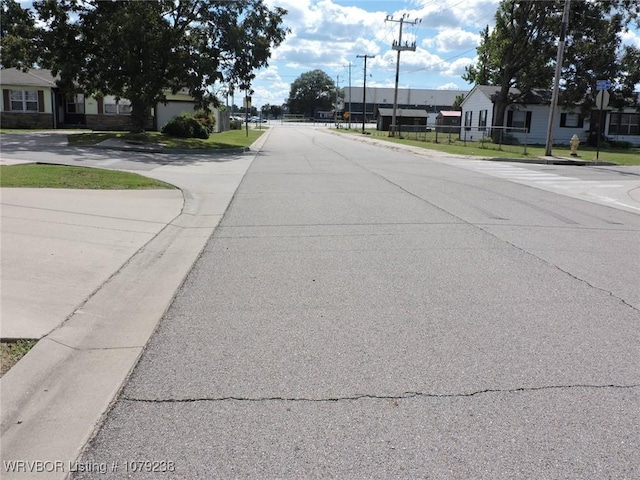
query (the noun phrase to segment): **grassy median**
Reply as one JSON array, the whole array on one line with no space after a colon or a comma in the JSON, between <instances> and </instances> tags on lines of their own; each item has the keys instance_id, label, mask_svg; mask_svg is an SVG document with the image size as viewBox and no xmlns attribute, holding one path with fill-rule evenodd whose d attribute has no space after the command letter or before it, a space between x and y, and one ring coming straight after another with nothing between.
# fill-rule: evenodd
<instances>
[{"instance_id":1,"label":"grassy median","mask_svg":"<svg viewBox=\"0 0 640 480\"><path fill-rule=\"evenodd\" d=\"M176 187L163 182L132 173L94 168L45 164L21 164L23 165L0 166L0 188L52 188L75 189L124 190L139 189L172 189Z\"/></svg>"},{"instance_id":2,"label":"grassy median","mask_svg":"<svg viewBox=\"0 0 640 480\"><path fill-rule=\"evenodd\" d=\"M215 150L248 147L266 131L251 128L247 131L243 130L232 130L211 134L208 139L170 137L158 132L131 133L125 132L94 132L71 134L67 136L69 146L78 146L95 145L105 140L112 139L117 139L134 144L138 143L160 145L166 150L176 149L181 150Z\"/></svg>"}]
</instances>

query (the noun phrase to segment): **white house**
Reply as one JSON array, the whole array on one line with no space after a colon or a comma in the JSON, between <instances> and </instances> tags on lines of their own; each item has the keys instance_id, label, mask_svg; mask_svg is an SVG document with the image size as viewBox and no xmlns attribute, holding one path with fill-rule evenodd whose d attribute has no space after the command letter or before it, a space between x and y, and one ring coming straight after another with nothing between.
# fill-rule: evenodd
<instances>
[{"instance_id":1,"label":"white house","mask_svg":"<svg viewBox=\"0 0 640 480\"><path fill-rule=\"evenodd\" d=\"M551 90L535 89L522 100L518 100L507 107L504 122L504 134L510 136L521 143L545 145L550 111ZM495 123L495 99L500 90L499 86L476 85L462 102L462 116L461 137L473 141L488 136ZM554 144L567 144L575 133L581 141L586 143L592 120L597 126L599 111L594 111L591 118L584 118L578 107L569 108L558 106L553 127ZM640 145L640 113L635 108L627 108L620 111L603 110L604 119L602 133L613 140L629 142L634 145ZM519 89L511 88L509 94L520 95Z\"/></svg>"}]
</instances>

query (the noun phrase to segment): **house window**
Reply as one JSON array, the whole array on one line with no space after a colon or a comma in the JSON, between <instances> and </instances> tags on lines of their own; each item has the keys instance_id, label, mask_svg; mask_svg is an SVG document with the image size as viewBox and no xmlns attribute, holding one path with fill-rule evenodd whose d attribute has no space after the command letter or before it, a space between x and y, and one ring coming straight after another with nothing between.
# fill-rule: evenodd
<instances>
[{"instance_id":1,"label":"house window","mask_svg":"<svg viewBox=\"0 0 640 480\"><path fill-rule=\"evenodd\" d=\"M532 111L516 110L509 110L507 113L507 127L516 133L530 132L531 127Z\"/></svg>"},{"instance_id":2,"label":"house window","mask_svg":"<svg viewBox=\"0 0 640 480\"><path fill-rule=\"evenodd\" d=\"M640 114L622 113L612 113L611 116L609 128L609 134L622 135L640 135Z\"/></svg>"},{"instance_id":3,"label":"house window","mask_svg":"<svg viewBox=\"0 0 640 480\"><path fill-rule=\"evenodd\" d=\"M38 112L38 95L36 90L10 90L10 95L11 111Z\"/></svg>"},{"instance_id":4,"label":"house window","mask_svg":"<svg viewBox=\"0 0 640 480\"><path fill-rule=\"evenodd\" d=\"M131 112L131 105L127 103L121 103L118 102L114 103L104 103L104 114L121 115L129 115Z\"/></svg>"},{"instance_id":5,"label":"house window","mask_svg":"<svg viewBox=\"0 0 640 480\"><path fill-rule=\"evenodd\" d=\"M472 125L472 111L466 111L465 114L465 130L470 130L470 128Z\"/></svg>"},{"instance_id":6,"label":"house window","mask_svg":"<svg viewBox=\"0 0 640 480\"><path fill-rule=\"evenodd\" d=\"M82 94L77 94L72 96L67 99L67 113L72 114L84 114L85 110L84 95Z\"/></svg>"},{"instance_id":7,"label":"house window","mask_svg":"<svg viewBox=\"0 0 640 480\"><path fill-rule=\"evenodd\" d=\"M482 131L486 130L487 120L487 110L480 110L479 113L478 126L478 130Z\"/></svg>"},{"instance_id":8,"label":"house window","mask_svg":"<svg viewBox=\"0 0 640 480\"><path fill-rule=\"evenodd\" d=\"M525 128L526 124L526 112L524 111L514 111L513 113L513 117L511 127L515 129L522 130Z\"/></svg>"},{"instance_id":9,"label":"house window","mask_svg":"<svg viewBox=\"0 0 640 480\"><path fill-rule=\"evenodd\" d=\"M575 113L572 112L568 113L561 113L560 122L560 128L583 128L583 124L584 124L582 115Z\"/></svg>"}]
</instances>

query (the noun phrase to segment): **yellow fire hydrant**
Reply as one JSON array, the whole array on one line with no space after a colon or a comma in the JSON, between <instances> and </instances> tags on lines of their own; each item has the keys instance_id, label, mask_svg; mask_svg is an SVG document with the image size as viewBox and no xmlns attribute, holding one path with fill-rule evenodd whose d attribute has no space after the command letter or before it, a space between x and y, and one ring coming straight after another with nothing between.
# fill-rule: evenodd
<instances>
[{"instance_id":1,"label":"yellow fire hydrant","mask_svg":"<svg viewBox=\"0 0 640 480\"><path fill-rule=\"evenodd\" d=\"M579 142L579 138L576 133L571 138L570 142L570 146L571 156L578 156L577 152L580 141Z\"/></svg>"}]
</instances>

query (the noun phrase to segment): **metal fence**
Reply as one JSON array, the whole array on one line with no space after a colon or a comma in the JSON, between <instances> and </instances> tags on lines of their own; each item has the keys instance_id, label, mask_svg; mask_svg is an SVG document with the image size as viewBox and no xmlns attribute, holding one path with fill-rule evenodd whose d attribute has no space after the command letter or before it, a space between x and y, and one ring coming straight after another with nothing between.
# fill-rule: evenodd
<instances>
[{"instance_id":1,"label":"metal fence","mask_svg":"<svg viewBox=\"0 0 640 480\"><path fill-rule=\"evenodd\" d=\"M488 127L484 130L474 127L455 126L429 124L425 125L398 125L398 129L395 134L397 137L421 142L457 145L465 147L472 147L490 150L508 151L516 153L528 154L527 148L532 145L530 135L526 128L510 127ZM370 131L373 136L391 136L390 132L376 130Z\"/></svg>"}]
</instances>

